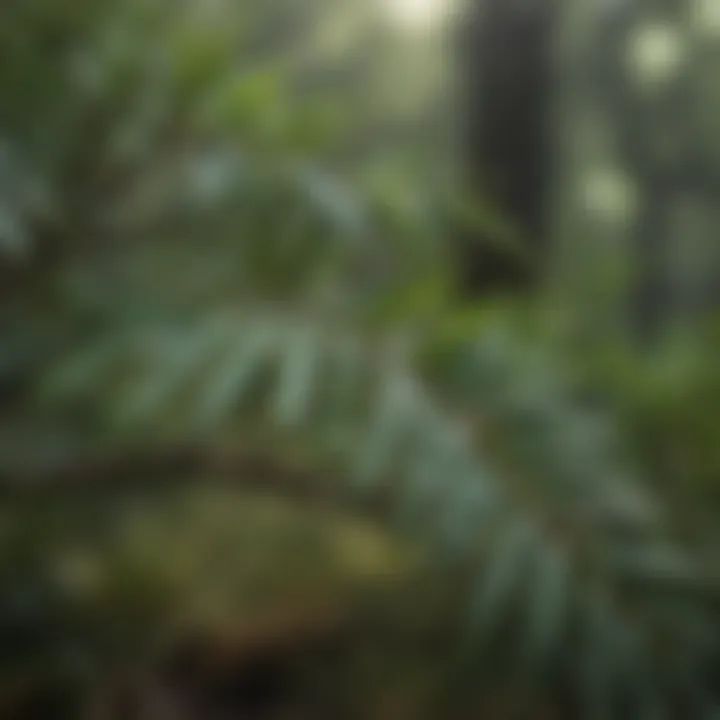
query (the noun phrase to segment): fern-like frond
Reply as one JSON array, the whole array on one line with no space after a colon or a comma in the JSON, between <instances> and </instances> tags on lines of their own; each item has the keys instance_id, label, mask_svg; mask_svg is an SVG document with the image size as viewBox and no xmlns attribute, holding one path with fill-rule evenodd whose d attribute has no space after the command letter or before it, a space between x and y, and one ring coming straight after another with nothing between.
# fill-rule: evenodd
<instances>
[{"instance_id":1,"label":"fern-like frond","mask_svg":"<svg viewBox=\"0 0 720 720\"><path fill-rule=\"evenodd\" d=\"M72 386L99 399L104 391L122 411L114 418L151 431L171 417L174 429L188 432L211 421L233 424L242 438L245 428L261 428L278 442L292 429L316 448L318 468L331 456L340 459L350 493L389 493L395 500L399 526L411 530L443 558L460 564L469 574L468 634L477 651L493 652L502 627L512 621L516 662L545 677L568 665L572 683L585 687L587 718L603 711L612 718L630 695L636 708L650 690L658 706L664 706L664 692L687 702L687 693L670 668L675 655L702 664L710 650L697 636L717 626L711 599L718 586L709 568L700 567L669 539L659 510L628 472L602 423L608 420L582 410L559 387L545 382L531 353L502 358L494 344L483 357L483 340L476 345L478 388L483 388L483 371L495 362L496 377L483 421L497 442L474 438L467 422L427 386L409 354L397 353L397 343L361 335L302 316L248 313L213 323L187 324L181 328L144 327L129 334L117 353L85 354L80 382L72 363L58 371L47 387L68 391ZM663 599L683 598L686 614L650 612ZM482 418L483 391L465 401ZM620 650L635 633L639 645L633 652ZM649 689L634 678L654 677ZM617 662L619 656L633 657L624 665ZM345 394L334 393L340 380Z\"/></svg>"}]
</instances>

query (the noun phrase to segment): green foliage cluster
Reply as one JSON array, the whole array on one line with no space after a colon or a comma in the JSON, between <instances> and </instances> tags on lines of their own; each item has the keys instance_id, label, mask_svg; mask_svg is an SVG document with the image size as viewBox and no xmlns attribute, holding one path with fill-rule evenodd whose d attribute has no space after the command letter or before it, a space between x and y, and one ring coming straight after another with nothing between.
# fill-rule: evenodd
<instances>
[{"instance_id":1,"label":"green foliage cluster","mask_svg":"<svg viewBox=\"0 0 720 720\"><path fill-rule=\"evenodd\" d=\"M442 230L443 204L421 177L371 161L344 168L325 112L249 51L258 20L246 11L212 10L213 3L134 0L77 3L70 9L48 0L3 6L0 22L0 168L4 174L0 190L0 390L7 399L2 415L0 473L5 485L45 481L59 467L82 468L97 451L130 453L192 443L212 450L229 437L234 448L290 458L335 481L338 494L358 503L381 497L392 527L416 537L444 573L463 576L464 664L481 687L501 681L587 718L709 718L717 716L718 575L710 532L699 538L678 529L693 522L663 485L643 476L607 405L589 402L583 364L548 340L537 308L459 308L453 298ZM660 397L644 364L624 387L614 364L611 374L639 437L651 444L664 437L694 462L702 456L684 442L718 450L692 431L700 407L687 396ZM705 468L680 467L699 481L713 484L713 458ZM6 527L14 527L11 499L5 499ZM31 559L24 558L17 567L32 575ZM712 414L705 385L700 399Z\"/></svg>"}]
</instances>

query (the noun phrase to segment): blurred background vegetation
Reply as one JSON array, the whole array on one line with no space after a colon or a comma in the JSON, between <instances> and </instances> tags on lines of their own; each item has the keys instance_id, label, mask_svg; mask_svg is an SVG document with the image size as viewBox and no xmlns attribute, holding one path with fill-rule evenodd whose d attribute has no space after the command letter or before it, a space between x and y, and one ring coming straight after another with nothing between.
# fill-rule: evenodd
<instances>
[{"instance_id":1,"label":"blurred background vegetation","mask_svg":"<svg viewBox=\"0 0 720 720\"><path fill-rule=\"evenodd\" d=\"M720 717L720 441L717 309L720 145L720 17L713 0L546 4L412 0L265 0L261 3L204 0L6 0L0 8L0 719L378 718L683 719ZM492 98L480 112L511 139L515 178L539 178L548 217L517 245L515 227L525 219L467 180L470 135L493 138L461 120L478 77ZM528 253L533 281L462 287L457 270L489 256L457 239L468 234ZM550 163L523 154L540 100L551 109ZM526 53L540 27L553 81L535 86ZM491 71L456 59L477 44Z\"/></svg>"}]
</instances>

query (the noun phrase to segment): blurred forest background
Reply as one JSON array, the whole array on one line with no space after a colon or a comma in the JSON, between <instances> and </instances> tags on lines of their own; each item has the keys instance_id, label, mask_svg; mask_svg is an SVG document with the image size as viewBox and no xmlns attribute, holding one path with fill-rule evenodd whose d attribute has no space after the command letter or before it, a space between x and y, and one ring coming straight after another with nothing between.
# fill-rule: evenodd
<instances>
[{"instance_id":1,"label":"blurred forest background","mask_svg":"<svg viewBox=\"0 0 720 720\"><path fill-rule=\"evenodd\" d=\"M579 2L408 0L6 0L0 4L0 719L7 720L377 719L686 720L720 718L720 335L716 322L720 290L720 8L717 0Z\"/></svg>"}]
</instances>

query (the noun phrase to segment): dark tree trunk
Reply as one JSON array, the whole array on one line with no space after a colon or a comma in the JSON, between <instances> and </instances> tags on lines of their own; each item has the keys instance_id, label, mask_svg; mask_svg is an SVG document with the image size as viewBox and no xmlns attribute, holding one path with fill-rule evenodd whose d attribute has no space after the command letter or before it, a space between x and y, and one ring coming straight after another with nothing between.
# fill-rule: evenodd
<instances>
[{"instance_id":1,"label":"dark tree trunk","mask_svg":"<svg viewBox=\"0 0 720 720\"><path fill-rule=\"evenodd\" d=\"M545 244L545 223L552 147L549 132L551 119L553 42L556 12L554 0L475 0L462 21L460 48L460 147L464 189L472 199L491 206L507 224L507 234L484 228L462 229L460 233L460 284L463 291L473 297L501 291L528 288L537 278Z\"/></svg>"}]
</instances>

